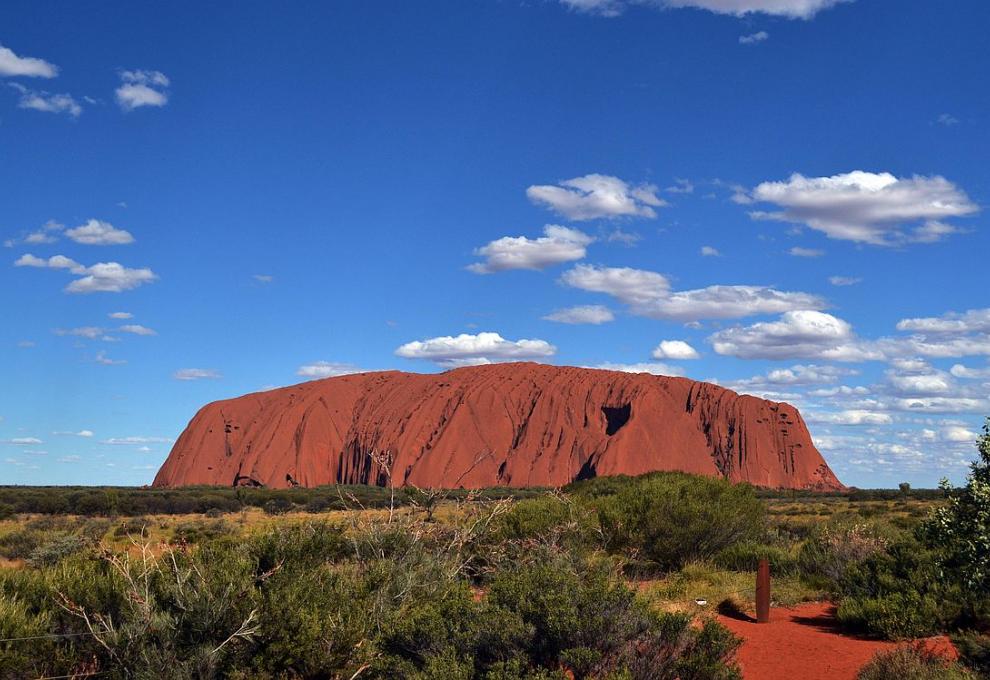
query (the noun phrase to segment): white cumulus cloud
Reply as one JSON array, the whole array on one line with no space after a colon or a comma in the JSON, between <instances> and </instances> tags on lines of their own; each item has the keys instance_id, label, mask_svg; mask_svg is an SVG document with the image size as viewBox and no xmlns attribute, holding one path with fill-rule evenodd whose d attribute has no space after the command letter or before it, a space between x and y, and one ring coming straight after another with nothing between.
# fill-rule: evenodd
<instances>
[{"instance_id":1,"label":"white cumulus cloud","mask_svg":"<svg viewBox=\"0 0 990 680\"><path fill-rule=\"evenodd\" d=\"M504 339L500 334L493 332L483 332L476 334L461 334L457 336L444 336L403 344L394 353L403 358L428 360L445 367L452 367L490 363L495 362L543 358L555 355L556 347L546 341L538 339L522 339L514 341Z\"/></svg>"},{"instance_id":2,"label":"white cumulus cloud","mask_svg":"<svg viewBox=\"0 0 990 680\"><path fill-rule=\"evenodd\" d=\"M624 363L618 363L607 362L592 366L587 367L604 370L618 371L629 373L645 373L664 376L684 376L684 371L680 367L658 362Z\"/></svg>"},{"instance_id":3,"label":"white cumulus cloud","mask_svg":"<svg viewBox=\"0 0 990 680\"><path fill-rule=\"evenodd\" d=\"M664 8L691 8L740 17L752 14L763 14L793 19L809 19L819 12L844 2L849 2L853 0L560 0L562 4L576 11L607 17L620 16L628 7L637 6Z\"/></svg>"},{"instance_id":4,"label":"white cumulus cloud","mask_svg":"<svg viewBox=\"0 0 990 680\"><path fill-rule=\"evenodd\" d=\"M589 324L598 325L613 321L615 317L613 312L607 307L600 305L587 305L583 306L576 306L557 310L541 318L556 322L570 324Z\"/></svg>"},{"instance_id":5,"label":"white cumulus cloud","mask_svg":"<svg viewBox=\"0 0 990 680\"><path fill-rule=\"evenodd\" d=\"M674 320L688 322L703 319L739 318L752 315L780 313L792 310L824 308L826 302L815 295L799 292L787 292L759 286L711 286L702 289L671 291L668 279L661 274L644 270L578 265L562 275L562 281L569 286L588 291L605 293L628 305L632 313L649 318Z\"/></svg>"},{"instance_id":6,"label":"white cumulus cloud","mask_svg":"<svg viewBox=\"0 0 990 680\"><path fill-rule=\"evenodd\" d=\"M70 94L62 93L52 93L45 91L38 91L27 88L17 83L8 84L20 93L18 104L19 108L51 113L63 113L75 118L82 114L82 106Z\"/></svg>"},{"instance_id":7,"label":"white cumulus cloud","mask_svg":"<svg viewBox=\"0 0 990 680\"><path fill-rule=\"evenodd\" d=\"M297 369L296 374L303 377L314 378L325 378L367 372L366 370L351 364L325 361L318 361L308 364L304 364Z\"/></svg>"},{"instance_id":8,"label":"white cumulus cloud","mask_svg":"<svg viewBox=\"0 0 990 680\"><path fill-rule=\"evenodd\" d=\"M130 111L143 106L163 107L168 101L168 88L171 81L162 73L158 71L141 70L125 71L120 72L121 85L117 88L115 92L118 103L124 111Z\"/></svg>"},{"instance_id":9,"label":"white cumulus cloud","mask_svg":"<svg viewBox=\"0 0 990 680\"><path fill-rule=\"evenodd\" d=\"M57 255L46 259L37 257L29 253L22 256L15 261L15 266L40 268L65 269L79 277L68 285L64 290L70 293L85 294L97 292L123 292L154 281L158 278L150 268L131 269L116 262L98 263L87 267L65 256Z\"/></svg>"},{"instance_id":10,"label":"white cumulus cloud","mask_svg":"<svg viewBox=\"0 0 990 680\"><path fill-rule=\"evenodd\" d=\"M848 322L826 313L813 310L795 310L783 314L778 321L756 323L750 326L725 329L712 335L710 340L716 353L748 359L776 359L807 358L840 361L862 361L883 358L883 353L858 340Z\"/></svg>"},{"instance_id":11,"label":"white cumulus cloud","mask_svg":"<svg viewBox=\"0 0 990 680\"><path fill-rule=\"evenodd\" d=\"M85 224L65 231L66 236L78 243L88 245L120 245L134 243L134 238L128 231L116 228L110 223L90 218Z\"/></svg>"},{"instance_id":12,"label":"white cumulus cloud","mask_svg":"<svg viewBox=\"0 0 990 680\"><path fill-rule=\"evenodd\" d=\"M556 185L531 185L526 192L531 201L540 204L569 219L580 221L600 218L635 217L656 218L655 208L667 205L665 201L657 195L658 188L651 184L631 185L617 177L599 174L590 174L584 176L561 181Z\"/></svg>"},{"instance_id":13,"label":"white cumulus cloud","mask_svg":"<svg viewBox=\"0 0 990 680\"><path fill-rule=\"evenodd\" d=\"M173 375L173 379L184 381L190 381L206 379L220 379L222 376L218 370L209 368L183 368L177 370Z\"/></svg>"},{"instance_id":14,"label":"white cumulus cloud","mask_svg":"<svg viewBox=\"0 0 990 680\"><path fill-rule=\"evenodd\" d=\"M0 76L29 77L54 78L58 75L58 67L40 58L19 56L9 48L0 45Z\"/></svg>"},{"instance_id":15,"label":"white cumulus cloud","mask_svg":"<svg viewBox=\"0 0 990 680\"><path fill-rule=\"evenodd\" d=\"M510 269L540 270L553 265L581 259L586 256L586 248L594 239L581 231L557 225L545 225L543 237L532 239L523 236L515 237L504 237L491 242L475 251L476 255L486 258L485 262L474 263L468 266L468 270L482 275Z\"/></svg>"},{"instance_id":16,"label":"white cumulus cloud","mask_svg":"<svg viewBox=\"0 0 990 680\"><path fill-rule=\"evenodd\" d=\"M751 212L751 217L804 224L833 238L883 246L891 246L911 242L932 242L958 229L943 223L943 219L971 215L979 209L960 188L941 176L899 178L889 173L854 171L827 177L806 177L795 173L787 181L765 182L757 186L751 193L752 200L775 204L780 210Z\"/></svg>"},{"instance_id":17,"label":"white cumulus cloud","mask_svg":"<svg viewBox=\"0 0 990 680\"><path fill-rule=\"evenodd\" d=\"M687 342L680 340L662 340L652 353L652 357L658 359L692 360L700 358L699 353Z\"/></svg>"}]
</instances>

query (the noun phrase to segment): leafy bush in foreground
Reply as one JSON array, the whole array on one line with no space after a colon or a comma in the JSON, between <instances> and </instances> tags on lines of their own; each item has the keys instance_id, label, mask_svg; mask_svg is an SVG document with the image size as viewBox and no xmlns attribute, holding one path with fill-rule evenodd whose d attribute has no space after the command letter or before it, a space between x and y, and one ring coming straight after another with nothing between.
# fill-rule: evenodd
<instances>
[{"instance_id":1,"label":"leafy bush in foreground","mask_svg":"<svg viewBox=\"0 0 990 680\"><path fill-rule=\"evenodd\" d=\"M662 569L676 569L693 560L707 559L736 543L758 539L765 531L765 507L749 485L733 484L723 480L678 473L660 473L639 477L619 486L618 491L610 495L594 498L593 503L598 509L600 525L610 549L627 551L632 550Z\"/></svg>"},{"instance_id":2,"label":"leafy bush in foreground","mask_svg":"<svg viewBox=\"0 0 990 680\"><path fill-rule=\"evenodd\" d=\"M878 654L857 676L857 680L977 680L974 676L956 664L945 661L920 647L904 646L891 651Z\"/></svg>"},{"instance_id":3,"label":"leafy bush in foreground","mask_svg":"<svg viewBox=\"0 0 990 680\"><path fill-rule=\"evenodd\" d=\"M623 678L653 680L735 680L740 676L731 659L739 641L714 621L695 627L688 616L654 612L618 578L609 561L588 550L568 551L534 538L524 560L503 559L503 531L522 536L535 518L528 507L507 524L499 522L509 504L498 501L467 507L452 524L429 522L410 514L364 516L347 525L307 522L279 523L256 534L234 536L204 532L195 543L154 546L133 545L121 553L87 545L21 570L0 570L0 633L13 637L53 632L69 635L16 648L0 644L0 678L99 673L108 678L152 677L249 680L268 678L478 678L486 680L563 680L566 670L576 678ZM487 594L476 590L477 562L486 565Z\"/></svg>"}]
</instances>

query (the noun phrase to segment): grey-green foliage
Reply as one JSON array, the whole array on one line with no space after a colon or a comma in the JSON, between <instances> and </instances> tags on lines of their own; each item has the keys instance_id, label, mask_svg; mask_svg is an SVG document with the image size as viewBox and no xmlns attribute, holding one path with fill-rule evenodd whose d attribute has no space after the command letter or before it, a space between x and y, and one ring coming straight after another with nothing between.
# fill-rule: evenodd
<instances>
[{"instance_id":1,"label":"grey-green foliage","mask_svg":"<svg viewBox=\"0 0 990 680\"><path fill-rule=\"evenodd\" d=\"M954 491L945 479L941 485L950 496L946 506L936 509L922 527L923 537L939 551L938 563L947 577L959 581L975 596L990 594L990 418L988 418L977 444L979 459L973 463L965 487Z\"/></svg>"},{"instance_id":2,"label":"grey-green foliage","mask_svg":"<svg viewBox=\"0 0 990 680\"><path fill-rule=\"evenodd\" d=\"M765 533L765 507L748 484L733 484L723 480L678 473L646 475L616 486L616 493L594 498L593 503L597 506L602 533L611 549L623 551L634 550L644 559L663 569L676 569L693 560L706 559L737 543L759 539Z\"/></svg>"}]
</instances>

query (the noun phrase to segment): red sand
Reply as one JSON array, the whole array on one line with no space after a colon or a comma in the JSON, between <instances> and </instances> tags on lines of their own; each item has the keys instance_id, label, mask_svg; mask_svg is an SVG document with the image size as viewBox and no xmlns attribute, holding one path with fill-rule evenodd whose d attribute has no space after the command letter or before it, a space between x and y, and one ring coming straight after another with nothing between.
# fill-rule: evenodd
<instances>
[{"instance_id":1,"label":"red sand","mask_svg":"<svg viewBox=\"0 0 990 680\"><path fill-rule=\"evenodd\" d=\"M834 616L834 606L828 603L806 603L793 608L772 608L770 624L763 624L720 616L719 621L745 640L737 657L746 680L854 680L858 671L871 660L876 653L897 647L898 643L869 640L843 634L838 630ZM946 637L936 637L923 642L930 649L948 658L956 658L956 651Z\"/></svg>"},{"instance_id":2,"label":"red sand","mask_svg":"<svg viewBox=\"0 0 990 680\"><path fill-rule=\"evenodd\" d=\"M769 487L826 490L843 488L820 454L795 406L737 394L719 386L682 378L522 363L472 367L425 375L393 371L334 377L213 403L202 408L181 435L155 479L154 486L210 485L311 486L338 483L388 484L381 455L390 456L393 483L423 487L561 486L578 478L668 470L723 477Z\"/></svg>"}]
</instances>

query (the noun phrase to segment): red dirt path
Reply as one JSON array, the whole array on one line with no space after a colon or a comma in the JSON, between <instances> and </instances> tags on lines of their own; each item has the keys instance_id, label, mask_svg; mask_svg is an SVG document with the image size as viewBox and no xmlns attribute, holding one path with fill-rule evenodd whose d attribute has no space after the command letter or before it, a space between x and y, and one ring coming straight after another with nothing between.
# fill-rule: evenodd
<instances>
[{"instance_id":1,"label":"red dirt path","mask_svg":"<svg viewBox=\"0 0 990 680\"><path fill-rule=\"evenodd\" d=\"M746 680L855 680L856 674L876 653L898 647L897 643L869 640L843 634L838 628L834 616L834 605L827 603L806 603L793 608L776 608L771 610L771 621L767 625L720 615L719 621L745 640L737 657ZM956 653L947 637L937 637L924 641L929 648L949 658L955 658Z\"/></svg>"}]
</instances>

